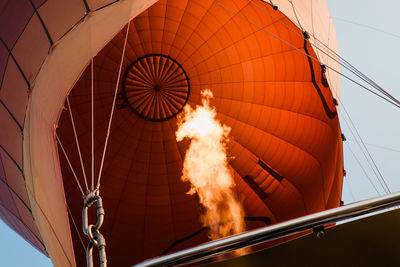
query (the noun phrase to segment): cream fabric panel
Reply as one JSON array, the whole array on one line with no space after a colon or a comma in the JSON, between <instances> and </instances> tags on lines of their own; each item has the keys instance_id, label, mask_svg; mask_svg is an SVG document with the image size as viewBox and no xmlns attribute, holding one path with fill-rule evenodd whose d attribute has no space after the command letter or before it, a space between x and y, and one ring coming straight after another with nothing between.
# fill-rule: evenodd
<instances>
[{"instance_id":1,"label":"cream fabric panel","mask_svg":"<svg viewBox=\"0 0 400 267\"><path fill-rule=\"evenodd\" d=\"M84 21L71 30L51 51L40 71L32 88L32 94L29 101L24 130L24 170L27 186L33 194L29 196L34 216L37 221L38 227L49 254L55 266L66 266L75 265L73 249L70 234L70 229L57 151L53 134L54 125L56 124L67 93L72 87L90 60L129 20L137 15L155 1L126 1L116 3L97 12L89 14Z\"/></svg>"},{"instance_id":2,"label":"cream fabric panel","mask_svg":"<svg viewBox=\"0 0 400 267\"><path fill-rule=\"evenodd\" d=\"M310 41L317 54L319 60L324 64L340 72L340 65L320 50L327 50L324 45L328 46L333 52L338 53L338 47L335 27L325 0L272 0L273 4L277 6L286 16L302 29L308 32L311 36ZM327 71L327 78L331 88L334 97L339 98L340 96L340 75L328 68Z\"/></svg>"}]
</instances>

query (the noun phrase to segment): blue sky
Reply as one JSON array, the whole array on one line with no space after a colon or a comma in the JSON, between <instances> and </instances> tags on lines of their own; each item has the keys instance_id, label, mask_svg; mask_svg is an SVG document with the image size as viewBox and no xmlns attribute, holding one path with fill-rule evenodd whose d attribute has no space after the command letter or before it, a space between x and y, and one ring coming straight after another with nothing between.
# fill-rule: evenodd
<instances>
[{"instance_id":1,"label":"blue sky","mask_svg":"<svg viewBox=\"0 0 400 267\"><path fill-rule=\"evenodd\" d=\"M339 43L339 51L340 55L394 96L400 98L399 78L400 74L400 54L398 50L400 46L400 38L364 27L347 22L345 20L367 25L400 36L398 11L400 10L400 2L396 0L386 0L382 1L370 0L327 0L328 4L335 22ZM342 79L341 94L341 101L357 128L371 155L392 192L400 191L400 140L400 110L367 92L351 82ZM348 173L344 181L343 198L344 204L376 196L384 192L359 149L345 122L350 119L340 117L343 132L348 140L344 146L345 169ZM26 266L39 267L52 266L49 259L32 247L0 221L0 265L12 267ZM363 167L371 180L366 177L362 169ZM356 159L352 155L350 149L355 153ZM376 186L378 193L370 181Z\"/></svg>"},{"instance_id":2,"label":"blue sky","mask_svg":"<svg viewBox=\"0 0 400 267\"><path fill-rule=\"evenodd\" d=\"M36 267L41 267L52 266L50 259L45 256L40 252L34 248L28 243L18 235L14 232L6 225L0 220L0 266L9 267L23 267L27 266Z\"/></svg>"},{"instance_id":3,"label":"blue sky","mask_svg":"<svg viewBox=\"0 0 400 267\"><path fill-rule=\"evenodd\" d=\"M357 1L335 0L328 0L328 5L335 22L338 38L340 55L395 97L400 98L399 78L400 46L400 20L398 13L400 2L393 0L378 1L370 0ZM342 79L341 90L341 101L350 116L386 182L391 192L400 191L400 181L399 177L400 169L400 142L398 138L400 134L400 110L345 79ZM347 175L344 182L343 197L344 202L348 203L376 196L384 192L373 172L362 155L346 123L350 123L348 118L344 118L342 111L340 118L342 130L348 140L344 145L344 162ZM377 189L378 194L352 154L350 150L352 150ZM397 35L395 36L371 29L373 27ZM366 25L369 27L363 27L350 23L346 20Z\"/></svg>"}]
</instances>

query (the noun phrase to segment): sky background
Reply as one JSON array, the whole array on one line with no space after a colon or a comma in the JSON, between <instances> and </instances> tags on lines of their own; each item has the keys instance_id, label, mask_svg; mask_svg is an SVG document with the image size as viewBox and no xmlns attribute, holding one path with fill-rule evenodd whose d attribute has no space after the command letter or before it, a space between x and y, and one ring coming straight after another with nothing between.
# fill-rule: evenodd
<instances>
[{"instance_id":1,"label":"sky background","mask_svg":"<svg viewBox=\"0 0 400 267\"><path fill-rule=\"evenodd\" d=\"M391 192L400 191L400 142L398 138L400 134L400 109L384 101L351 82L342 78L341 85L341 102L340 119L342 130L348 140L344 144L344 166L347 172L344 183L343 198L344 204L384 194L383 190L359 149L355 140L346 124L350 123L348 118L343 117L345 108L357 128L370 153L386 182ZM400 98L399 78L400 72L400 54L399 50L400 44L400 18L398 14L400 7L400 2L395 0L376 1L372 0L355 1L337 0L328 0L328 5L335 22L339 45L339 54L345 59L395 97ZM356 159L352 156L352 150L370 178L366 176ZM369 27L363 27L346 21L367 25ZM388 33L371 29L371 27L382 30ZM370 179L375 186L379 193L373 188ZM341 71L347 75L346 71Z\"/></svg>"},{"instance_id":2,"label":"sky background","mask_svg":"<svg viewBox=\"0 0 400 267\"><path fill-rule=\"evenodd\" d=\"M360 150L346 123L350 123L349 117L344 117L343 107L347 111L386 182L391 192L400 192L400 142L398 138L400 134L400 109L380 99L353 83L342 79L341 88L341 97L340 118L342 130L348 140L344 144L344 165L347 172L344 183L343 200L345 204L385 194L383 190ZM339 43L339 54L345 59L395 97L400 98L399 80L400 76L400 28L400 18L398 14L400 7L400 0L385 0L381 1L373 0L328 0L327 2L334 19ZM15 267L25 266L40 267L52 266L51 261L21 238L0 220L0 266ZM352 156L352 150L357 157ZM361 26L353 23L366 25ZM381 29L378 31L371 28ZM363 173L363 168L367 174Z\"/></svg>"}]
</instances>

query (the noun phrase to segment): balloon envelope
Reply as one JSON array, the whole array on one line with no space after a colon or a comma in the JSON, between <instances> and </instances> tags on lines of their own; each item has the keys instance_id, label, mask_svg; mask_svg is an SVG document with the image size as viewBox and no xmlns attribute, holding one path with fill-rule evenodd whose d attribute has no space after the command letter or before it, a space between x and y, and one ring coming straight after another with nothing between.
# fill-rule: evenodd
<instances>
[{"instance_id":1,"label":"balloon envelope","mask_svg":"<svg viewBox=\"0 0 400 267\"><path fill-rule=\"evenodd\" d=\"M232 128L229 150L230 164L236 183L235 191L245 207L247 226L251 229L338 206L340 201L343 170L342 146L338 116L329 84L338 85L332 74L325 73L320 61L327 63L324 55L313 47L317 36L328 37L334 35L334 31L323 31L317 26L310 39L305 39L302 29L309 29L307 4L298 1L299 22L284 2L277 11L270 4L259 1L197 1L170 0L158 2L134 18L130 23L118 92L118 98L103 170L100 190L106 211L106 220L101 229L106 238L109 262L116 266L133 264L142 260L208 241L207 234L199 219L201 209L195 196L187 195L189 185L181 181L182 163L188 142L176 143L177 116L184 106L200 104L200 90L208 88L215 93L211 103L216 109L220 121ZM80 239L86 244L87 239L80 230L82 199L66 160L59 149L62 180L56 180L58 156L56 151L48 152L55 174L38 175L40 166L38 154L31 152L42 143L33 138L44 138L54 145L51 122L58 119L57 111L49 120L45 111L53 103L61 103L75 81L69 96L87 177L91 180L91 66L74 72L73 57L88 58L81 38L82 50L72 50L70 59L62 50L78 30L73 27L70 34L66 33L83 15L86 9L82 2L67 5L74 17L60 17L57 24L51 21L51 12L58 14L56 1L49 1L32 8L26 7L28 15L37 9L48 32L44 31L40 19L35 16L26 29L16 23L10 32L3 33L3 50L7 62L1 92L1 121L8 131L1 131L1 217L42 252L59 244L65 252L50 253L53 258L75 258L78 265L84 265L85 252ZM95 179L98 175L126 31L125 26L111 41L103 40L105 45L94 58ZM75 171L81 169L68 109L60 115L57 132ZM58 86L48 88L47 94L39 95L53 77L50 57L59 52L64 64L56 64L59 73L71 73L69 80L60 76L62 92L58 93ZM50 125L44 134L33 134L33 126ZM24 156L22 161L22 131L26 131ZM328 21L329 15L325 7L319 15ZM24 38L38 43L28 49ZM71 235L74 252L67 249ZM33 112L35 106L41 106L42 113ZM97 41L93 25L92 36L86 37ZM30 113L24 121L28 100ZM96 12L86 20L95 22ZM8 55L15 42L13 50L15 60ZM29 97L31 82L36 86ZM9 21L14 13L8 8ZM24 32L19 41L16 32ZM90 214L90 220L96 220L96 214ZM49 52L50 58L40 67ZM78 174L80 182L84 184L82 174ZM21 17L14 21L27 21ZM47 50L51 40L52 50Z\"/></svg>"}]
</instances>

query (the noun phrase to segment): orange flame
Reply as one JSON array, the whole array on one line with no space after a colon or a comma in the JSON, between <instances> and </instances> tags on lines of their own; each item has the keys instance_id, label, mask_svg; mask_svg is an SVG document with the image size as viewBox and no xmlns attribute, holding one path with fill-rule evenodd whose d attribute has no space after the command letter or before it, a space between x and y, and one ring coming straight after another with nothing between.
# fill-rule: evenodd
<instances>
[{"instance_id":1,"label":"orange flame","mask_svg":"<svg viewBox=\"0 0 400 267\"><path fill-rule=\"evenodd\" d=\"M200 202L205 208L205 210L201 217L203 225L210 228L210 238L215 239L239 233L245 230L244 213L241 203L237 201L233 192L234 182L232 172L228 167L227 153L226 144L229 140L228 136L230 132L231 128L220 123L216 118L216 113L215 108L210 107L210 100L213 96L212 92L208 89L201 91L202 97L202 106L198 106L194 110L187 104L183 113L178 119L178 129L176 133L176 140L181 141L185 138L191 139L191 143L186 153L184 161L182 180L190 182L191 188L188 194L198 194Z\"/></svg>"}]
</instances>

